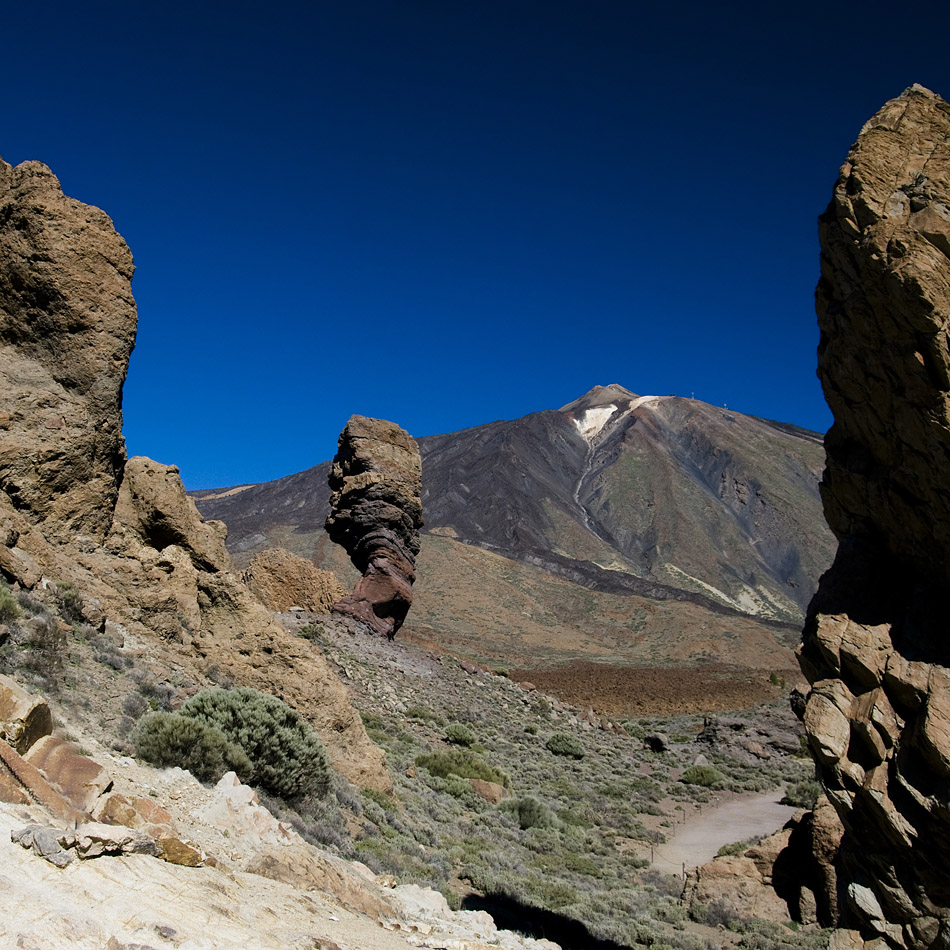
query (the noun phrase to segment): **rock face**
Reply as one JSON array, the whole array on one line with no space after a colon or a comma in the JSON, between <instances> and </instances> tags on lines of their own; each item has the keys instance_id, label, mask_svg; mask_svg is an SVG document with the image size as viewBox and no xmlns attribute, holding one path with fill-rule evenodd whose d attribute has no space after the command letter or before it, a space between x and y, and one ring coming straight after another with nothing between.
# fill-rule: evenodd
<instances>
[{"instance_id":1,"label":"rock face","mask_svg":"<svg viewBox=\"0 0 950 950\"><path fill-rule=\"evenodd\" d=\"M950 829L946 790L950 774L950 650L945 620L950 582L950 352L947 335L950 302L950 105L928 90L916 85L885 105L865 126L841 171L830 206L820 220L822 271L816 297L820 328L819 373L835 422L826 439L827 466L821 490L828 522L840 542L836 558L810 606L800 653L801 666L812 685L803 720L821 780L844 826L836 863L838 924L867 940L882 938L893 947L946 946L950 938L950 873L946 860Z\"/></svg>"},{"instance_id":2,"label":"rock face","mask_svg":"<svg viewBox=\"0 0 950 950\"><path fill-rule=\"evenodd\" d=\"M85 534L101 542L109 526L125 459L120 398L136 331L136 310L130 287L133 269L131 252L104 212L63 195L57 178L40 162L26 162L14 168L0 160L0 357L0 387L4 391L0 413L0 486L18 509L33 513L49 538L62 539Z\"/></svg>"},{"instance_id":3,"label":"rock face","mask_svg":"<svg viewBox=\"0 0 950 950\"><path fill-rule=\"evenodd\" d=\"M332 572L318 569L309 561L283 549L268 549L255 556L242 575L244 582L267 607L278 612L283 612L295 607L316 612L327 612L347 593Z\"/></svg>"},{"instance_id":4,"label":"rock face","mask_svg":"<svg viewBox=\"0 0 950 950\"><path fill-rule=\"evenodd\" d=\"M223 523L203 520L186 494L177 469L142 458L127 460L122 431L121 394L136 330L136 311L130 288L133 266L129 249L103 212L64 196L57 180L45 166L31 161L14 168L0 161L0 576L29 590L50 580L73 585L80 597L83 620L136 642L151 661L202 686L220 677L275 694L307 717L324 742L333 766L353 782L389 791L391 784L382 753L369 739L341 684L314 645L287 632L233 572ZM19 749L33 738L35 711L10 709L7 737ZM29 771L12 749L7 768Z\"/></svg>"},{"instance_id":5,"label":"rock face","mask_svg":"<svg viewBox=\"0 0 950 950\"><path fill-rule=\"evenodd\" d=\"M423 523L421 500L421 460L417 444L402 428L390 422L353 415L340 435L337 453L329 477L331 510L325 524L331 539L345 548L355 566L363 575L352 594L338 602L333 609L362 621L376 631L392 638L402 624L412 602L415 559L420 549L419 529Z\"/></svg>"}]
</instances>

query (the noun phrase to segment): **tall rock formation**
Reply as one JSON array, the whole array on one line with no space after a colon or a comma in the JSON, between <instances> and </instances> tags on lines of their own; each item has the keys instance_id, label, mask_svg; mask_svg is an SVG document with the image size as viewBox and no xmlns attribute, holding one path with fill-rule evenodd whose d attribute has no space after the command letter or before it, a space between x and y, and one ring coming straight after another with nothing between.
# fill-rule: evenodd
<instances>
[{"instance_id":1,"label":"tall rock formation","mask_svg":"<svg viewBox=\"0 0 950 950\"><path fill-rule=\"evenodd\" d=\"M334 767L353 782L383 790L392 788L382 752L370 740L343 687L314 645L287 632L233 571L223 523L203 520L186 494L177 469L142 458L127 460L122 432L121 396L136 329L136 312L130 285L133 269L131 253L105 213L64 196L56 178L44 165L30 161L14 168L0 161L0 577L29 589L50 581L74 585L85 620L101 629L109 623L143 645L149 662L204 686L221 677L278 695L308 718L324 742Z\"/></svg>"},{"instance_id":2,"label":"tall rock formation","mask_svg":"<svg viewBox=\"0 0 950 950\"><path fill-rule=\"evenodd\" d=\"M392 639L402 624L412 602L415 560L420 548L419 529L423 525L421 499L421 460L417 444L403 429L391 422L353 415L341 434L337 452L329 477L331 510L325 524L331 539L345 548L353 563L363 576L352 593L334 605L334 611L354 617Z\"/></svg>"},{"instance_id":3,"label":"tall rock formation","mask_svg":"<svg viewBox=\"0 0 950 950\"><path fill-rule=\"evenodd\" d=\"M125 458L120 397L136 332L136 310L130 284L134 268L131 252L105 213L63 195L58 179L40 162L26 162L14 168L0 160L0 361L0 487L17 509L34 515L49 537L61 540L84 534L101 542L109 527Z\"/></svg>"},{"instance_id":4,"label":"tall rock formation","mask_svg":"<svg viewBox=\"0 0 950 950\"><path fill-rule=\"evenodd\" d=\"M826 517L839 542L837 556L811 604L799 656L812 686L803 717L821 781L845 828L837 858L838 924L837 944L844 946L881 938L892 947L950 946L950 806L950 646L945 619L950 601L950 344L950 105L928 90L915 85L884 106L864 127L841 170L830 206L820 220L822 253L817 302L820 327L819 374L836 421L826 437L827 467L822 487Z\"/></svg>"}]
</instances>

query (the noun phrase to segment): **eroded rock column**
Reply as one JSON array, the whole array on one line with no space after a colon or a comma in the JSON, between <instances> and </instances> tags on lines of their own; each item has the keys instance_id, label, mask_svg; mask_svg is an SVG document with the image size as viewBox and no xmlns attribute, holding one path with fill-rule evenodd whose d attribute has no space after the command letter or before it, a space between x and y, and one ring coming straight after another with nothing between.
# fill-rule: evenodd
<instances>
[{"instance_id":1,"label":"eroded rock column","mask_svg":"<svg viewBox=\"0 0 950 950\"><path fill-rule=\"evenodd\" d=\"M330 538L345 548L355 566L363 575L352 593L334 605L333 611L353 617L392 639L402 624L412 602L415 560L420 548L419 529L423 523L421 501L421 459L417 444L403 429L391 422L353 415L343 430L329 478L331 511L325 524Z\"/></svg>"},{"instance_id":2,"label":"eroded rock column","mask_svg":"<svg viewBox=\"0 0 950 950\"><path fill-rule=\"evenodd\" d=\"M819 374L835 421L826 438L827 464L822 489L826 517L839 542L837 557L810 606L799 661L812 686L803 717L821 781L845 828L837 858L838 945L881 939L895 947L950 946L950 595L950 351L947 333L950 316L950 105L918 85L886 104L865 126L841 170L831 204L820 220L822 251L817 306L820 327Z\"/></svg>"}]
</instances>

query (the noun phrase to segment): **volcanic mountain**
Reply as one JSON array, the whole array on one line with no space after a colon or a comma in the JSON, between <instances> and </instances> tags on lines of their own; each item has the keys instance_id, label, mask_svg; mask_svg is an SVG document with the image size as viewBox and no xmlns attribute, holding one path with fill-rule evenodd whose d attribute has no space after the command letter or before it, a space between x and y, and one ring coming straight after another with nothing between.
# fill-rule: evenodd
<instances>
[{"instance_id":1,"label":"volcanic mountain","mask_svg":"<svg viewBox=\"0 0 950 950\"><path fill-rule=\"evenodd\" d=\"M449 647L481 661L516 666L542 680L540 668L590 662L625 668L706 664L705 679L716 669L787 670L794 666L789 649L797 637L805 607L833 553L833 538L822 517L817 485L825 459L819 434L676 396L641 396L615 384L597 387L562 408L418 440L423 460L424 538L418 568L417 599L402 634ZM350 567L322 530L328 503L327 462L269 483L193 493L202 515L228 523L230 551L239 565L267 547L283 547L346 576Z\"/></svg>"}]
</instances>

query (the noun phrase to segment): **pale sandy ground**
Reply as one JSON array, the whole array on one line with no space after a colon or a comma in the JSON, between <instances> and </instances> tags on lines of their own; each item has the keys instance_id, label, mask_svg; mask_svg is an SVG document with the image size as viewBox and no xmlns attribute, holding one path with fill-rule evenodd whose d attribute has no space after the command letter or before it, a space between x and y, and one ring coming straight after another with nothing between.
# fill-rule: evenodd
<instances>
[{"instance_id":1,"label":"pale sandy ground","mask_svg":"<svg viewBox=\"0 0 950 950\"><path fill-rule=\"evenodd\" d=\"M769 792L744 795L725 800L714 806L707 805L702 812L687 819L684 824L677 826L666 843L654 847L653 865L663 872L681 874L684 866L688 870L712 859L723 845L757 836L767 835L779 830L797 809L779 804L785 789L777 789Z\"/></svg>"}]
</instances>

